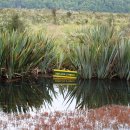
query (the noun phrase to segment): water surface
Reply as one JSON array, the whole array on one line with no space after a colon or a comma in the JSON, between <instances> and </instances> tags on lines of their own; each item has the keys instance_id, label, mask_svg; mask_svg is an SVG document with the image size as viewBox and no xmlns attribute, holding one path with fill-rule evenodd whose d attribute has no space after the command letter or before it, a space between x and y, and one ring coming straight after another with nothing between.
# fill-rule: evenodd
<instances>
[{"instance_id":1,"label":"water surface","mask_svg":"<svg viewBox=\"0 0 130 130\"><path fill-rule=\"evenodd\" d=\"M25 81L16 82L10 83L0 83L0 110L1 112L10 113L24 113L36 111L53 111L58 110L62 111L78 109L85 109L98 108L105 105L112 105L110 104L123 105L128 106L130 102L130 82L115 80L111 81L105 80L106 81L98 80L91 80L69 81L53 81L53 79L40 78L38 79L28 79Z\"/></svg>"}]
</instances>

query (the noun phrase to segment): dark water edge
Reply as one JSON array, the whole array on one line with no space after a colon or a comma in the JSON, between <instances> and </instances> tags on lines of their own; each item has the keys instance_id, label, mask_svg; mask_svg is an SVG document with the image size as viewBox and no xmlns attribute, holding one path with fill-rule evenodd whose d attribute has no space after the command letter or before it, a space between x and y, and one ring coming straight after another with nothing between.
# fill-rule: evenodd
<instances>
[{"instance_id":1,"label":"dark water edge","mask_svg":"<svg viewBox=\"0 0 130 130\"><path fill-rule=\"evenodd\" d=\"M34 110L37 111L42 111L40 110L46 111L65 110L86 109L98 108L106 105L114 105L112 104L118 105L129 106L130 100L130 82L128 82L124 80L80 80L76 81L70 80L60 80L54 81L53 79L49 79L41 77L37 79L27 79L22 81L6 83L7 82L1 82L0 85L0 108L1 112L10 113L26 113Z\"/></svg>"}]
</instances>

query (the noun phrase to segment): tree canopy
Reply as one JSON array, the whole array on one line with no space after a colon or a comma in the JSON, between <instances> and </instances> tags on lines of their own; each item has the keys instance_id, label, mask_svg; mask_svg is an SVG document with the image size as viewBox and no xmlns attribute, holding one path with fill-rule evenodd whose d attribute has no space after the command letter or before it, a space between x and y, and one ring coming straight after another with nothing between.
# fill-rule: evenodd
<instances>
[{"instance_id":1,"label":"tree canopy","mask_svg":"<svg viewBox=\"0 0 130 130\"><path fill-rule=\"evenodd\" d=\"M107 12L111 12L126 13L130 12L130 0L0 0L0 7L3 8L39 8L47 8L51 9L53 8L69 10L74 10L78 11L79 10L86 11L90 11Z\"/></svg>"}]
</instances>

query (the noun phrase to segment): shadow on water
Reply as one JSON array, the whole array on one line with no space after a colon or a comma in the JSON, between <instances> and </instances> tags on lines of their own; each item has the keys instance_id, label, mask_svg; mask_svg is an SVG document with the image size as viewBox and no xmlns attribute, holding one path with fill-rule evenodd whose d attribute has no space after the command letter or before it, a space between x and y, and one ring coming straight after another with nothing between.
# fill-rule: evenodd
<instances>
[{"instance_id":1,"label":"shadow on water","mask_svg":"<svg viewBox=\"0 0 130 130\"><path fill-rule=\"evenodd\" d=\"M63 83L58 82L57 84L51 79L42 78L42 77L36 80L33 79L19 82L9 83L0 83L0 107L1 111L9 113L12 112L27 112L31 109L35 108L37 110L41 109L44 106L46 108L49 106L54 107L52 106L54 98L59 98L62 96L63 100L63 102L67 102L68 104L72 104L72 102L76 101L75 108L95 108L100 107L106 105L114 104L123 105L128 105L130 101L130 82L122 81L114 80L116 81L110 81L104 80L106 81L98 80L86 80L82 81L82 80L75 82L65 83L67 82ZM56 96L60 94L60 97ZM58 92L56 91L58 88Z\"/></svg>"},{"instance_id":2,"label":"shadow on water","mask_svg":"<svg viewBox=\"0 0 130 130\"><path fill-rule=\"evenodd\" d=\"M30 110L31 109L36 108L34 109L39 109L42 105L47 106L47 105L51 105L53 99L52 99L51 95L55 95L55 91L53 87L53 82L52 80L42 79L44 78L37 80L27 80L23 82L7 83L1 83L0 86L0 107L4 113L5 112L9 113L12 112L24 112L24 113Z\"/></svg>"},{"instance_id":3,"label":"shadow on water","mask_svg":"<svg viewBox=\"0 0 130 130\"><path fill-rule=\"evenodd\" d=\"M99 80L85 80L83 81L79 81L78 83L79 85L70 89L68 89L68 91L66 95L67 98L69 98L68 103L69 101L71 105L71 103L75 98L76 100L76 108L94 108L101 107L101 106L114 104L121 105L128 105L130 102L130 82L114 80L115 81Z\"/></svg>"}]
</instances>

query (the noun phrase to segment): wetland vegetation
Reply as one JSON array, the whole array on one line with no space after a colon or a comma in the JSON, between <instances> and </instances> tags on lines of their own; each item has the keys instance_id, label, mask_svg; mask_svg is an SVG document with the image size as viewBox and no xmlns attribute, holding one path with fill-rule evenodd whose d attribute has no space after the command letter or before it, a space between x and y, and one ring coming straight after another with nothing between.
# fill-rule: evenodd
<instances>
[{"instance_id":1,"label":"wetland vegetation","mask_svg":"<svg viewBox=\"0 0 130 130\"><path fill-rule=\"evenodd\" d=\"M81 12L58 10L32 9L0 9L0 75L1 79L0 84L0 127L4 130L11 128L14 129L41 130L56 129L54 130L67 129L75 130L96 129L130 129L130 111L129 107L130 93L130 26L130 16L129 14L86 12ZM65 84L62 80L55 81L50 73L54 69L74 70L78 72L78 77L76 81L71 81L65 80ZM64 105L58 106L62 101L67 103ZM47 76L52 77L48 79L44 77ZM68 108L72 105L72 111ZM56 111L57 106L59 111Z\"/></svg>"},{"instance_id":2,"label":"wetland vegetation","mask_svg":"<svg viewBox=\"0 0 130 130\"><path fill-rule=\"evenodd\" d=\"M74 12L70 15L64 11L55 12L56 14L50 11L42 10L10 9L1 9L1 17L0 46L0 59L1 77L8 77L9 79L20 76L22 77L25 74L34 73L35 75L36 70L41 72L46 73L48 69L52 69L54 68L75 70L79 72L79 77L86 79L98 78L99 79L112 79L117 78L130 80L130 52L129 23L129 14L112 14L106 13L102 14L98 13L89 13L81 12L81 14Z\"/></svg>"}]
</instances>

